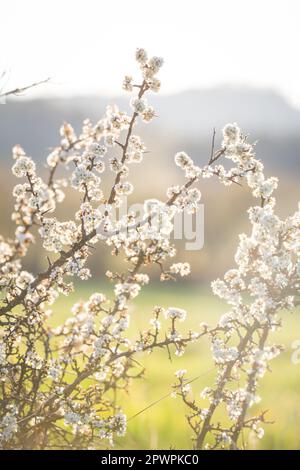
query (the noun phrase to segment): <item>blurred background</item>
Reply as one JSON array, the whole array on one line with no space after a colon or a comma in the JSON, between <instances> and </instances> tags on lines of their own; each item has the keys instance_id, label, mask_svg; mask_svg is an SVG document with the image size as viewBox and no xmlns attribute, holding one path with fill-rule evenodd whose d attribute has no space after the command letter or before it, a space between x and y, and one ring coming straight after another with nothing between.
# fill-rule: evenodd
<instances>
[{"instance_id":1,"label":"blurred background","mask_svg":"<svg viewBox=\"0 0 300 470\"><path fill-rule=\"evenodd\" d=\"M221 128L228 122L237 122L252 141L257 141L257 153L266 166L266 175L276 175L281 179L277 193L279 214L287 215L296 209L299 197L300 113L300 90L298 50L300 36L299 21L300 5L297 0L198 0L151 2L132 0L128 2L89 0L75 2L67 1L3 0L0 18L0 72L7 71L5 89L21 87L51 76L50 82L28 91L22 96L10 98L0 108L0 232L7 236L12 235L14 229L10 219L13 203L11 189L15 182L10 170L12 145L19 144L34 158L43 174L45 157L59 141L59 127L63 121L70 122L79 133L83 119L88 117L95 121L102 117L107 104L115 103L126 111L130 97L120 89L124 74L140 77L134 58L135 47L145 47L150 54L164 56L165 64L160 74L162 89L158 95L148 96L159 117L152 123L137 127L149 150L143 165L132 168L131 179L136 188L134 202L150 197L164 198L167 186L183 180L172 161L176 151L185 150L200 165L206 164L209 156L213 127L217 130L216 145L220 144ZM233 256L238 240L238 234L249 229L245 211L252 202L245 188L236 186L225 188L211 181L200 183L205 213L205 242L202 251L186 252L183 243L178 242L179 258L191 262L192 274L181 288L158 284L157 271L152 271L153 287L148 288L144 298L133 306L133 335L147 323L152 306L161 303L165 306L172 304L189 310L191 327L196 328L200 321L215 322L225 307L210 296L209 287L211 281L233 265ZM286 328L278 338L287 350L274 364L274 371L263 384L265 406L271 409L277 425L269 426L262 443L250 442L251 447L278 448L300 448L299 432L300 412L299 402L300 368L291 363L291 342L300 337L299 311L292 316L282 313L286 318ZM127 440L119 445L124 448L184 447L188 444L189 432L174 413L174 403L168 399L130 422ZM129 413L133 414L168 392L173 371L186 364L184 357L169 364L167 357L154 355L143 359L149 370L145 380L134 385L134 393L126 403ZM90 263L94 278L93 282L78 286L70 299L58 302L55 312L57 322L66 315L71 303L96 289L110 290L102 274L108 269L118 269L122 263L118 258L112 259L108 250L99 248ZM203 383L207 382L206 371L210 368L207 347L195 346L187 356L188 367L193 375L204 374ZM45 261L37 244L30 251L24 267L34 272L45 267ZM60 219L68 219L76 210L78 200L73 191L58 211ZM195 389L203 384L199 378ZM164 361L165 367L156 367Z\"/></svg>"}]
</instances>

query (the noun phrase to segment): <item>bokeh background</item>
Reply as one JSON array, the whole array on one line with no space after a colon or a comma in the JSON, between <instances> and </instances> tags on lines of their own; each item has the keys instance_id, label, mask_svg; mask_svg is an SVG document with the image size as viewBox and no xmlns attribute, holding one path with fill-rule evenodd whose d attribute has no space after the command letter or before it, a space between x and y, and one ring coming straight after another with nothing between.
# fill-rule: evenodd
<instances>
[{"instance_id":1,"label":"bokeh background","mask_svg":"<svg viewBox=\"0 0 300 470\"><path fill-rule=\"evenodd\" d=\"M123 109L128 109L129 96L122 92L121 83L125 72L139 77L133 54L136 47L145 47L150 54L161 55L167 60L161 72L162 92L149 98L159 117L152 124L137 127L149 150L143 165L134 172L131 179L136 189L133 201L137 202L149 197L164 197L167 186L181 181L181 175L173 163L174 152L186 150L198 164L206 164L209 155L213 127L217 130L216 145L220 143L220 130L226 122L236 121L257 145L257 154L265 164L266 174L280 177L280 185L277 191L279 214L287 215L296 209L299 197L300 113L300 89L298 51L300 32L298 25L300 6L298 0L226 0L215 0L157 1L64 1L3 0L0 18L0 71L6 71L5 90L51 77L50 82L29 91L23 96L13 97L0 107L0 232L7 236L12 235L14 228L10 220L13 203L11 189L15 182L10 171L12 146L19 143L36 161L41 173L45 172L44 161L51 148L59 142L59 127L63 121L70 122L78 132L83 120L88 117L95 121L102 116L107 104L116 103ZM202 200L205 210L205 242L202 251L186 252L182 242L178 242L178 258L191 262L192 276L180 285L159 284L157 271L151 271L152 283L132 306L131 335L135 334L147 324L152 307L157 304L179 306L189 311L188 327L196 329L202 321L213 325L226 307L211 295L209 287L211 281L233 265L233 257L240 232L250 230L245 211L252 201L245 188L236 186L225 188L211 181L201 184ZM265 437L259 442L249 440L250 448L300 448L299 422L300 365L294 365L291 360L293 341L300 338L300 310L290 314L283 312L284 327L275 340L285 347L285 352L273 362L272 372L264 379L261 391L263 401L259 406L270 410L270 419L275 423L267 427ZM169 393L174 371L181 367L188 368L190 378L201 376L194 383L195 395L205 385L213 381L214 375L207 343L193 345L184 357L170 362L164 352L140 357L141 364L147 368L145 379L134 383L131 395L122 398L127 416L132 416ZM118 448L187 448L190 444L190 431L183 421L184 408L169 396L130 420L127 437L118 443ZM99 248L90 263L94 281L78 284L74 294L57 302L53 321L58 322L67 316L73 302L96 291L112 292L103 274L108 269L119 269L122 261L111 257L109 250ZM37 244L31 249L24 265L34 273L45 267L45 260ZM58 216L65 220L75 212L78 201L73 193L59 209Z\"/></svg>"}]
</instances>

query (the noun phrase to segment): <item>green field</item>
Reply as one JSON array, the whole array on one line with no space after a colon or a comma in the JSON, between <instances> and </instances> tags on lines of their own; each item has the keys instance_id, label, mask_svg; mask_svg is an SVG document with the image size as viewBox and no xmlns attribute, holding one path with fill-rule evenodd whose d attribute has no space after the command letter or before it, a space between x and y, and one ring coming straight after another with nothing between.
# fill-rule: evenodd
<instances>
[{"instance_id":1,"label":"green field","mask_svg":"<svg viewBox=\"0 0 300 470\"><path fill-rule=\"evenodd\" d=\"M189 378L200 376L193 385L193 390L196 397L204 386L211 384L214 378L214 372L208 343L204 340L191 345L180 359L174 356L171 363L166 351L159 351L152 354L139 353L137 359L142 367L147 367L144 379L134 380L131 385L130 394L118 397L129 419L127 436L116 443L118 449L185 449L191 447L191 432L187 425L184 417L187 410L178 398L167 397L135 417L133 416L171 391L171 385L174 381L174 372L181 368L187 369ZM292 350L291 345L293 341L300 338L300 309L292 313L282 312L283 328L273 336L276 343L284 345L285 351L271 363L272 372L266 374L262 382L260 393L262 400L258 406L259 410L269 410L267 418L275 424L265 425L265 437L259 441L252 439L248 441L248 448L281 449L300 449L300 402L299 398L300 384L300 365L294 365L291 360ZM197 330L202 321L214 326L222 312L226 311L226 306L202 287L178 286L164 284L154 288L147 287L131 306L132 315L130 333L133 337L148 324L153 305L174 306L186 309L189 315L185 323L181 324L183 330ZM78 288L75 293L67 298L60 298L54 308L54 320L56 324L67 316L70 306L80 298L85 299L94 291L110 292L100 286L89 285L84 288Z\"/></svg>"}]
</instances>

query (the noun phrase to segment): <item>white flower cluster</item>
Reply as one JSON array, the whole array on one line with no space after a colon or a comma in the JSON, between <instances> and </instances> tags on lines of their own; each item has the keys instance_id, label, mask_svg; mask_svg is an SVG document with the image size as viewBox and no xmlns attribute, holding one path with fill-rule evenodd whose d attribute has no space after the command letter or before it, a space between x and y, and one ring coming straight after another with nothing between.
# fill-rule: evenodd
<instances>
[{"instance_id":1,"label":"white flower cluster","mask_svg":"<svg viewBox=\"0 0 300 470\"><path fill-rule=\"evenodd\" d=\"M173 307L169 307L165 312L165 318L176 319L177 319L180 321L184 321L186 318L187 312L183 309Z\"/></svg>"},{"instance_id":2,"label":"white flower cluster","mask_svg":"<svg viewBox=\"0 0 300 470\"><path fill-rule=\"evenodd\" d=\"M175 274L179 274L181 277L189 275L191 271L189 262L188 264L187 262L184 263L174 263L170 268L170 272Z\"/></svg>"},{"instance_id":3,"label":"white flower cluster","mask_svg":"<svg viewBox=\"0 0 300 470\"><path fill-rule=\"evenodd\" d=\"M70 246L76 241L78 232L76 224L72 221L65 222L63 223L58 221L54 218L44 218L42 227L38 230L43 240L43 244L44 248L48 251L52 251L57 253L61 251L66 244Z\"/></svg>"},{"instance_id":4,"label":"white flower cluster","mask_svg":"<svg viewBox=\"0 0 300 470\"><path fill-rule=\"evenodd\" d=\"M5 445L5 441L6 442L18 431L17 416L17 411L16 409L12 409L11 411L7 413L1 418L0 423L0 443Z\"/></svg>"},{"instance_id":5,"label":"white flower cluster","mask_svg":"<svg viewBox=\"0 0 300 470\"><path fill-rule=\"evenodd\" d=\"M138 115L140 115L144 122L150 122L155 116L155 111L153 107L148 105L147 99L141 97L145 89L146 90L150 90L155 92L159 91L161 85L160 81L156 76L163 64L163 59L155 56L149 59L147 52L143 49L137 49L136 54L136 59L140 66L143 78L143 85L134 85L132 77L127 75L124 79L123 84L123 89L132 93L133 87L140 88L139 96L132 98L131 105L134 111Z\"/></svg>"},{"instance_id":6,"label":"white flower cluster","mask_svg":"<svg viewBox=\"0 0 300 470\"><path fill-rule=\"evenodd\" d=\"M28 175L31 176L34 174L36 168L35 164L31 158L26 156L20 156L17 160L15 164L13 165L12 170L13 174L17 177L20 178Z\"/></svg>"},{"instance_id":7,"label":"white flower cluster","mask_svg":"<svg viewBox=\"0 0 300 470\"><path fill-rule=\"evenodd\" d=\"M213 340L212 348L214 361L219 364L222 363L230 362L236 360L238 357L238 351L236 347L225 347L224 342L221 340L217 338Z\"/></svg>"}]
</instances>

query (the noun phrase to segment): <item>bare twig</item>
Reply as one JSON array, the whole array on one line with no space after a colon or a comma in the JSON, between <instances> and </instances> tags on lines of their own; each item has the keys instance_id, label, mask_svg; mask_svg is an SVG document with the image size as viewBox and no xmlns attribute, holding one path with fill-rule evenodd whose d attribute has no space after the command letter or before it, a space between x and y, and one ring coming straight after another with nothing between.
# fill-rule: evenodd
<instances>
[{"instance_id":1,"label":"bare twig","mask_svg":"<svg viewBox=\"0 0 300 470\"><path fill-rule=\"evenodd\" d=\"M50 79L50 77L48 77L48 78L31 84L20 88L19 87L4 93L2 93L0 94L0 98L3 98L12 95L19 95L24 92L30 89L38 86L42 84L48 83Z\"/></svg>"}]
</instances>

